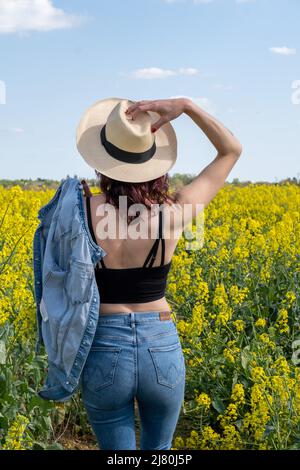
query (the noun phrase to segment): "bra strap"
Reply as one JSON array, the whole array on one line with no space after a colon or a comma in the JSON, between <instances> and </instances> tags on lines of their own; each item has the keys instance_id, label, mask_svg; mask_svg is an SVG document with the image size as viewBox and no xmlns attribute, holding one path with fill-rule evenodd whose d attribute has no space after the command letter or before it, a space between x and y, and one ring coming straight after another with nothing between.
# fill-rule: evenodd
<instances>
[{"instance_id":1,"label":"bra strap","mask_svg":"<svg viewBox=\"0 0 300 470\"><path fill-rule=\"evenodd\" d=\"M153 264L156 257L160 239L162 242L162 254L161 265L163 265L164 259L165 247L164 240L162 237L162 213L160 209L159 214L159 235L157 239L155 241L145 261L143 266L144 268L148 267L148 268L152 267ZM146 266L150 259L151 259L149 266Z\"/></svg>"},{"instance_id":2,"label":"bra strap","mask_svg":"<svg viewBox=\"0 0 300 470\"><path fill-rule=\"evenodd\" d=\"M158 248L159 242L159 238L157 238L154 243L147 257L143 266L144 268L148 267L148 268L152 267L153 263L156 258L156 256ZM147 267L147 263L148 263L150 259L151 259L150 263ZM152 259L150 258L152 257Z\"/></svg>"},{"instance_id":3,"label":"bra strap","mask_svg":"<svg viewBox=\"0 0 300 470\"><path fill-rule=\"evenodd\" d=\"M159 214L160 216L159 234L159 238L161 239L161 267L164 263L165 253L165 239L164 241L162 230L163 232L163 214L162 209Z\"/></svg>"}]
</instances>

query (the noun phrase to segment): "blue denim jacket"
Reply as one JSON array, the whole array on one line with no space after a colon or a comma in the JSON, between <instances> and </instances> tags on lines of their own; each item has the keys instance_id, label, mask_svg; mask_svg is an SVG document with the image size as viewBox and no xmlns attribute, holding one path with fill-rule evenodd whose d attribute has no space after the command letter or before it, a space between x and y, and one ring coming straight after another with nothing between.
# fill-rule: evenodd
<instances>
[{"instance_id":1,"label":"blue denim jacket","mask_svg":"<svg viewBox=\"0 0 300 470\"><path fill-rule=\"evenodd\" d=\"M39 353L41 344L45 348L48 358L48 365L46 381L42 389L38 391L38 395L45 400L64 401L69 399L79 387L81 378L81 373L90 350L97 324L100 306L100 297L95 277L94 267L100 258L107 253L92 240L89 230L84 208L83 187L79 179L68 177L61 182L52 199L38 211L38 217L40 222L34 234L33 245L34 292L36 305L37 339L34 353Z\"/></svg>"}]
</instances>

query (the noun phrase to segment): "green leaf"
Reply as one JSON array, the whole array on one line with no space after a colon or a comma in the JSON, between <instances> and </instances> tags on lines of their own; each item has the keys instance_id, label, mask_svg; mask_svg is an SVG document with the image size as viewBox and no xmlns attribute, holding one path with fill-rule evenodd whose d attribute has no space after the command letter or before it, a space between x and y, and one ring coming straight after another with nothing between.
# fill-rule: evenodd
<instances>
[{"instance_id":1,"label":"green leaf","mask_svg":"<svg viewBox=\"0 0 300 470\"><path fill-rule=\"evenodd\" d=\"M249 361L250 361L251 357L250 346L246 346L241 352L241 362L243 369L247 369Z\"/></svg>"},{"instance_id":2,"label":"green leaf","mask_svg":"<svg viewBox=\"0 0 300 470\"><path fill-rule=\"evenodd\" d=\"M4 394L6 390L6 376L4 374L0 374L0 396L4 395Z\"/></svg>"},{"instance_id":3,"label":"green leaf","mask_svg":"<svg viewBox=\"0 0 300 470\"><path fill-rule=\"evenodd\" d=\"M44 443L37 441L35 441L32 447L32 450L46 450L46 445Z\"/></svg>"},{"instance_id":4,"label":"green leaf","mask_svg":"<svg viewBox=\"0 0 300 470\"><path fill-rule=\"evenodd\" d=\"M6 362L6 349L5 342L2 340L0 340L0 364L5 364Z\"/></svg>"},{"instance_id":5,"label":"green leaf","mask_svg":"<svg viewBox=\"0 0 300 470\"><path fill-rule=\"evenodd\" d=\"M225 407L221 399L217 398L215 398L212 402L212 404L213 408L221 414L225 411Z\"/></svg>"},{"instance_id":6,"label":"green leaf","mask_svg":"<svg viewBox=\"0 0 300 470\"><path fill-rule=\"evenodd\" d=\"M43 416L43 428L46 430L50 429L53 430L52 426L52 422L50 417L48 416Z\"/></svg>"},{"instance_id":7,"label":"green leaf","mask_svg":"<svg viewBox=\"0 0 300 470\"><path fill-rule=\"evenodd\" d=\"M57 443L54 443L46 447L46 450L64 450L64 447L60 444L56 442Z\"/></svg>"},{"instance_id":8,"label":"green leaf","mask_svg":"<svg viewBox=\"0 0 300 470\"><path fill-rule=\"evenodd\" d=\"M288 447L288 450L300 450L300 442L297 442Z\"/></svg>"},{"instance_id":9,"label":"green leaf","mask_svg":"<svg viewBox=\"0 0 300 470\"><path fill-rule=\"evenodd\" d=\"M235 421L235 424L240 432L242 430L243 420L243 419L240 419Z\"/></svg>"}]
</instances>

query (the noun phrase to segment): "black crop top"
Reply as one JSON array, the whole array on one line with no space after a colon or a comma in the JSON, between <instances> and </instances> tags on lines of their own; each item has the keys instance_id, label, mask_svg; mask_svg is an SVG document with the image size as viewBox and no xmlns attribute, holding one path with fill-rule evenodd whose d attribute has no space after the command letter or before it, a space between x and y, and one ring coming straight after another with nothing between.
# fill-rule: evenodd
<instances>
[{"instance_id":1,"label":"black crop top","mask_svg":"<svg viewBox=\"0 0 300 470\"><path fill-rule=\"evenodd\" d=\"M164 298L167 278L171 265L171 261L164 265L165 245L165 241L162 237L162 212L160 209L159 214L159 236L155 241L142 267L124 268L107 268L104 263L102 257L100 260L102 268L97 264L95 268L95 275L101 303L139 303L148 302ZM88 223L91 235L97 245L96 238L92 226L90 204L90 195L86 197L87 206L87 211ZM162 244L162 253L160 266L152 267L154 260L155 260L160 240ZM149 266L146 265L150 261Z\"/></svg>"}]
</instances>

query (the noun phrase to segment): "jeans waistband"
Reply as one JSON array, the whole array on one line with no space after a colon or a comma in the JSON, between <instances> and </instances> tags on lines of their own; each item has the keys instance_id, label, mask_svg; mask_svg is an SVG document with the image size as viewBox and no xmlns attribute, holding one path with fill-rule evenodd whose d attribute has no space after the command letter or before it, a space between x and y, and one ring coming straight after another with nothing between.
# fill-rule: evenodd
<instances>
[{"instance_id":1,"label":"jeans waistband","mask_svg":"<svg viewBox=\"0 0 300 470\"><path fill-rule=\"evenodd\" d=\"M149 311L145 312L123 312L104 314L100 314L98 320L98 324L109 323L118 323L122 324L127 323L140 323L152 321L165 321L172 320L172 316L170 311Z\"/></svg>"}]
</instances>

